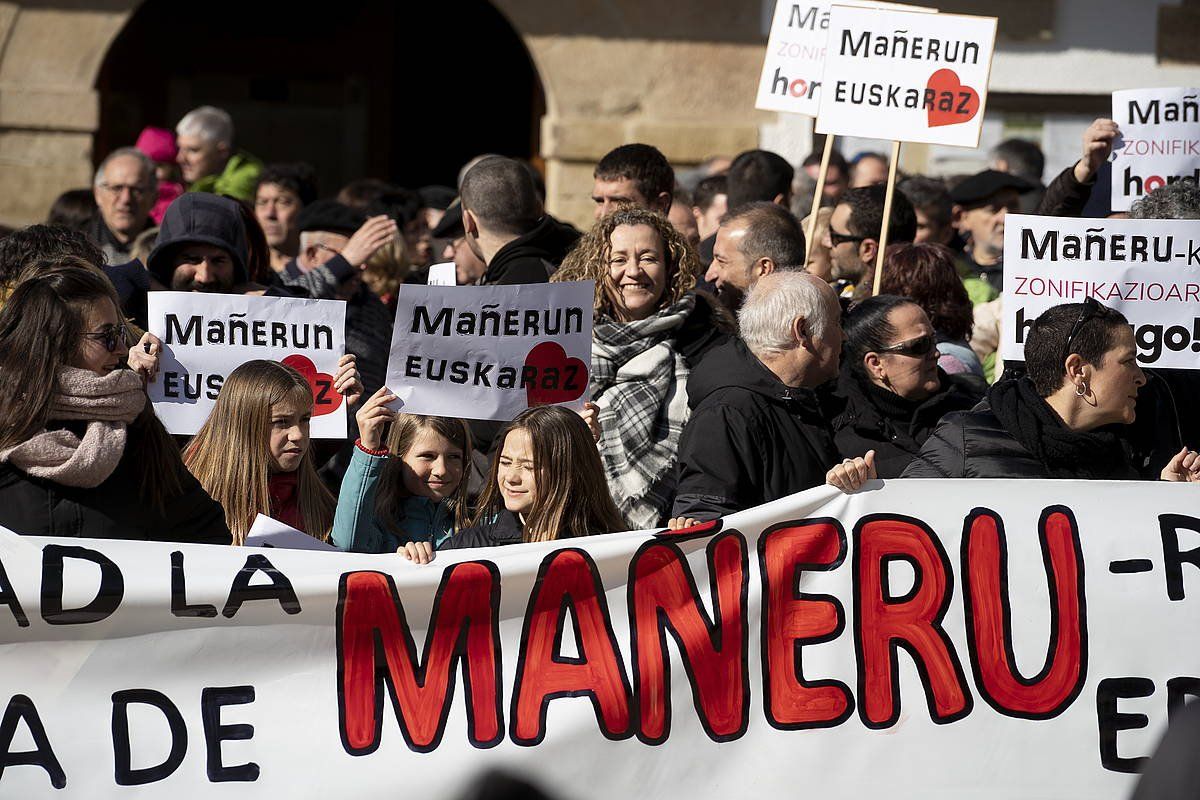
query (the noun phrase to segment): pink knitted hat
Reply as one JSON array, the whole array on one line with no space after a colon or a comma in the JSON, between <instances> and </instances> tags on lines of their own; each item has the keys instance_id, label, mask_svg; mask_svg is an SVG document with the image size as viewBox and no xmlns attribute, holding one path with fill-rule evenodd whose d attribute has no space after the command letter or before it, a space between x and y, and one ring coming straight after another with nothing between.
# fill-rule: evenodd
<instances>
[{"instance_id":1,"label":"pink knitted hat","mask_svg":"<svg viewBox=\"0 0 1200 800\"><path fill-rule=\"evenodd\" d=\"M156 162L174 162L178 151L176 145L174 133L168 129L150 126L146 126L139 135L135 147L143 152L152 160Z\"/></svg>"}]
</instances>

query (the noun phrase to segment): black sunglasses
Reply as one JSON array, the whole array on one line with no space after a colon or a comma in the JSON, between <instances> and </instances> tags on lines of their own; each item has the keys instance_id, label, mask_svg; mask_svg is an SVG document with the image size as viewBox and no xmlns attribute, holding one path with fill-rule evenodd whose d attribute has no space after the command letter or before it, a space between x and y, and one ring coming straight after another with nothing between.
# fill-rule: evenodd
<instances>
[{"instance_id":1,"label":"black sunglasses","mask_svg":"<svg viewBox=\"0 0 1200 800\"><path fill-rule=\"evenodd\" d=\"M1073 342L1078 335L1089 320L1098 314L1101 306L1097 300L1091 296L1087 296L1082 304L1083 307L1068 336L1066 342L1062 356L1062 362L1070 355Z\"/></svg>"},{"instance_id":2,"label":"black sunglasses","mask_svg":"<svg viewBox=\"0 0 1200 800\"><path fill-rule=\"evenodd\" d=\"M842 234L835 231L830 227L828 231L832 248L836 247L843 243L852 242L860 242L864 241L869 237L863 236L857 236L849 234Z\"/></svg>"},{"instance_id":3,"label":"black sunglasses","mask_svg":"<svg viewBox=\"0 0 1200 800\"><path fill-rule=\"evenodd\" d=\"M103 331L97 332L89 332L83 334L84 338L96 340L102 342L107 352L111 353L117 350L118 346L123 343L127 344L128 340L128 329L125 323L122 323L118 326L108 326Z\"/></svg>"},{"instance_id":4,"label":"black sunglasses","mask_svg":"<svg viewBox=\"0 0 1200 800\"><path fill-rule=\"evenodd\" d=\"M893 353L913 357L924 357L936 348L936 339L931 333L918 338L876 350L875 353Z\"/></svg>"}]
</instances>

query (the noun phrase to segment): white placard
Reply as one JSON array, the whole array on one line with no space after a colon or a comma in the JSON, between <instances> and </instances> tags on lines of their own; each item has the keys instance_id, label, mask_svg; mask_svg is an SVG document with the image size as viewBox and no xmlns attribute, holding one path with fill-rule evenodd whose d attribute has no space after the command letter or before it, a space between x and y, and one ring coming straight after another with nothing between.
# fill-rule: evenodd
<instances>
[{"instance_id":1,"label":"white placard","mask_svg":"<svg viewBox=\"0 0 1200 800\"><path fill-rule=\"evenodd\" d=\"M336 547L309 535L280 521L260 513L256 517L244 540L244 546L251 547L323 551L337 551Z\"/></svg>"},{"instance_id":2,"label":"white placard","mask_svg":"<svg viewBox=\"0 0 1200 800\"><path fill-rule=\"evenodd\" d=\"M452 262L448 262L431 265L428 271L427 281L427 285L436 286L453 286L457 285L457 280L456 265Z\"/></svg>"},{"instance_id":3,"label":"white placard","mask_svg":"<svg viewBox=\"0 0 1200 800\"><path fill-rule=\"evenodd\" d=\"M817 116L819 91L823 73L830 12L833 2L796 2L792 0L777 0L775 8L756 100L756 108L767 110L796 113L813 117ZM847 0L842 4L873 8L899 9L936 14L934 9L895 3Z\"/></svg>"},{"instance_id":4,"label":"white placard","mask_svg":"<svg viewBox=\"0 0 1200 800\"><path fill-rule=\"evenodd\" d=\"M347 434L345 401L332 386L339 359L345 352L345 301L321 300L191 292L150 292L148 304L149 329L164 342L157 379L146 387L156 412L171 434L194 435L207 419L226 376L242 363L260 359L281 361L298 370L313 387L314 409L311 427L312 438L344 438Z\"/></svg>"},{"instance_id":5,"label":"white placard","mask_svg":"<svg viewBox=\"0 0 1200 800\"><path fill-rule=\"evenodd\" d=\"M1111 210L1127 211L1132 203L1160 186L1186 177L1200 184L1200 88L1165 88L1116 91L1112 93L1113 116L1121 131L1121 136L1114 144L1112 163Z\"/></svg>"},{"instance_id":6,"label":"white placard","mask_svg":"<svg viewBox=\"0 0 1200 800\"><path fill-rule=\"evenodd\" d=\"M508 421L529 406L551 404L582 405L589 380L594 293L593 281L477 287L446 287L405 284L400 287L386 385L399 398L393 407L406 413Z\"/></svg>"},{"instance_id":7,"label":"white placard","mask_svg":"<svg viewBox=\"0 0 1200 800\"><path fill-rule=\"evenodd\" d=\"M1025 338L1034 321L1044 310L1059 304L1083 302L1088 295L1124 314L1134 328L1139 363L1148 366L1189 369L1200 369L1200 221L1175 221L1044 217L1009 214L1006 219L1004 249L1004 279L1001 357L1021 361Z\"/></svg>"},{"instance_id":8,"label":"white placard","mask_svg":"<svg viewBox=\"0 0 1200 800\"><path fill-rule=\"evenodd\" d=\"M818 133L972 147L977 146L984 114L997 20L989 17L879 10L836 5L831 8L823 85L819 96Z\"/></svg>"},{"instance_id":9,"label":"white placard","mask_svg":"<svg viewBox=\"0 0 1200 800\"><path fill-rule=\"evenodd\" d=\"M1167 723L1169 708L1197 692L1200 518L1194 485L1128 481L895 480L848 497L826 486L730 516L717 528L676 537L635 532L439 553L425 566L393 556L189 545L175 542L31 538L32 547L0 547L0 706L1 798L27 798L456 798L477 774L492 769L524 776L552 796L579 800L775 798L1053 798L1125 800Z\"/></svg>"}]
</instances>

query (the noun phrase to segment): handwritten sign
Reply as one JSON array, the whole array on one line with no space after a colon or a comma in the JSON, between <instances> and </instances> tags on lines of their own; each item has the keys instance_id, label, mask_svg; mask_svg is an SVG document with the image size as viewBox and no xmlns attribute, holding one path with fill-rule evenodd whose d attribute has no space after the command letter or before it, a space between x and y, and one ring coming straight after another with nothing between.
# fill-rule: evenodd
<instances>
[{"instance_id":1,"label":"handwritten sign","mask_svg":"<svg viewBox=\"0 0 1200 800\"><path fill-rule=\"evenodd\" d=\"M345 404L332 385L340 356L344 355L345 301L178 292L150 292L148 307L149 329L165 344L157 379L146 387L157 414L171 434L194 435L207 419L227 375L244 362L261 359L280 361L298 370L313 390L314 404L311 432L313 438L345 438L347 429Z\"/></svg>"},{"instance_id":2,"label":"handwritten sign","mask_svg":"<svg viewBox=\"0 0 1200 800\"><path fill-rule=\"evenodd\" d=\"M1135 201L1161 186L1186 178L1200 184L1200 88L1168 88L1118 91L1112 94L1113 118L1119 125L1121 136L1114 144L1112 159L1112 211L1127 211Z\"/></svg>"}]
</instances>

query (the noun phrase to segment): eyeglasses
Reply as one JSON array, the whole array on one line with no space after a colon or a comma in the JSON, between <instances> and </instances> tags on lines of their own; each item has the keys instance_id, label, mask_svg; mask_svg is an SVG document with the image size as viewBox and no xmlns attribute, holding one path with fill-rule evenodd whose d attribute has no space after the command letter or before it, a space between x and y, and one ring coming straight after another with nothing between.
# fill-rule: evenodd
<instances>
[{"instance_id":1,"label":"eyeglasses","mask_svg":"<svg viewBox=\"0 0 1200 800\"><path fill-rule=\"evenodd\" d=\"M95 332L88 332L83 334L84 338L90 339L102 342L107 352L111 353L117 350L120 344L126 344L128 340L128 329L125 323L122 323L118 326L108 326L103 331Z\"/></svg>"},{"instance_id":2,"label":"eyeglasses","mask_svg":"<svg viewBox=\"0 0 1200 800\"><path fill-rule=\"evenodd\" d=\"M149 187L134 185L100 183L100 188L114 197L119 197L126 189L134 200L139 200L145 197L150 191Z\"/></svg>"},{"instance_id":3,"label":"eyeglasses","mask_svg":"<svg viewBox=\"0 0 1200 800\"><path fill-rule=\"evenodd\" d=\"M1062 356L1062 362L1071 354L1072 345L1074 340L1089 320L1098 314L1101 306L1097 300L1091 296L1087 296L1082 304L1082 308L1079 316L1072 327L1068 336L1066 342Z\"/></svg>"},{"instance_id":4,"label":"eyeglasses","mask_svg":"<svg viewBox=\"0 0 1200 800\"><path fill-rule=\"evenodd\" d=\"M918 338L876 350L875 353L892 353L912 357L924 357L936 348L936 339L931 333Z\"/></svg>"},{"instance_id":5,"label":"eyeglasses","mask_svg":"<svg viewBox=\"0 0 1200 800\"><path fill-rule=\"evenodd\" d=\"M863 236L857 236L849 234L844 234L836 232L830 226L828 233L832 247L836 247L843 243L852 242L860 242L864 241L869 237Z\"/></svg>"}]
</instances>

